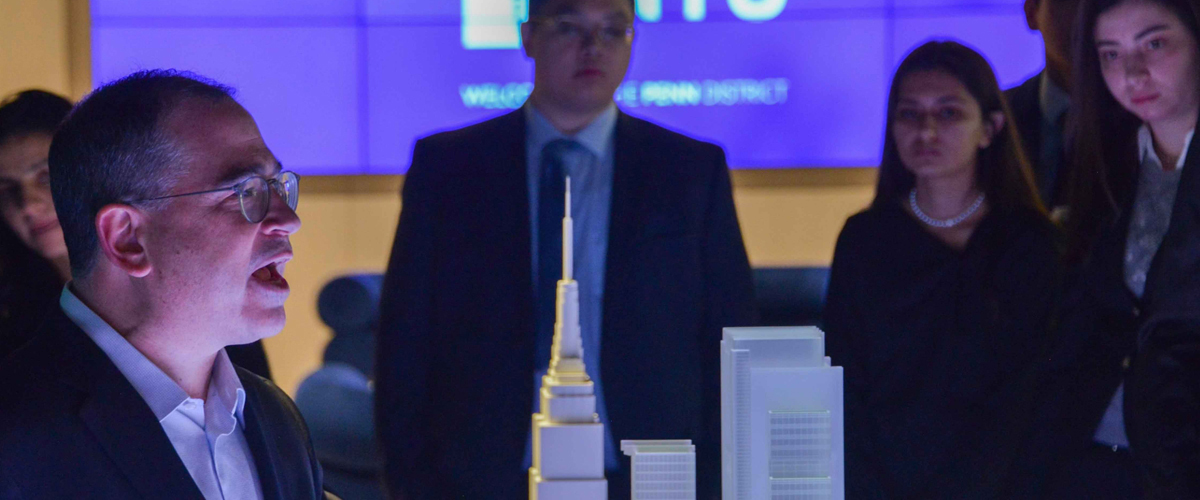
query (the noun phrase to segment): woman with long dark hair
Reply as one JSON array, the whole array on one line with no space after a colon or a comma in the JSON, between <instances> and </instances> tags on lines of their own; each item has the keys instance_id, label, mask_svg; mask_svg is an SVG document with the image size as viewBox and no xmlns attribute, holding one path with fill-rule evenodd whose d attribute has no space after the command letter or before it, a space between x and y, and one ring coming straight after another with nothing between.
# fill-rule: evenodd
<instances>
[{"instance_id":1,"label":"woman with long dark hair","mask_svg":"<svg viewBox=\"0 0 1200 500\"><path fill-rule=\"evenodd\" d=\"M834 257L825 312L828 351L835 365L844 366L847 498L978 498L995 496L1017 450L1009 438L1027 419L1024 402L1033 383L1033 361L1044 344L1056 301L1059 277L1057 235L1039 200L1008 109L991 67L981 55L958 43L934 41L913 50L898 67L890 90L883 151L875 200L868 209L850 218L840 235Z\"/></svg>"},{"instance_id":2,"label":"woman with long dark hair","mask_svg":"<svg viewBox=\"0 0 1200 500\"><path fill-rule=\"evenodd\" d=\"M0 232L0 358L18 346L36 329L48 308L57 307L58 296L70 275L67 251L50 194L47 158L53 132L71 110L71 102L52 93L36 90L27 90L0 101L0 212L3 222Z\"/></svg>"},{"instance_id":3,"label":"woman with long dark hair","mask_svg":"<svg viewBox=\"0 0 1200 500\"><path fill-rule=\"evenodd\" d=\"M1133 498L1143 491L1152 498L1173 490L1171 497L1196 498L1200 489L1181 494L1179 488L1200 481L1196 386L1200 359L1186 351L1200 349L1200 179L1200 155L1192 138L1200 112L1200 36L1196 0L1085 0L1077 18L1072 119L1069 124L1074 164L1068 225L1071 261L1078 264L1078 278L1064 304L1061 348L1055 357L1061 365L1052 378L1064 386L1056 392L1056 404L1063 408L1057 423L1063 446L1051 495L1056 497ZM1141 486L1136 479L1139 464L1143 470Z\"/></svg>"}]
</instances>

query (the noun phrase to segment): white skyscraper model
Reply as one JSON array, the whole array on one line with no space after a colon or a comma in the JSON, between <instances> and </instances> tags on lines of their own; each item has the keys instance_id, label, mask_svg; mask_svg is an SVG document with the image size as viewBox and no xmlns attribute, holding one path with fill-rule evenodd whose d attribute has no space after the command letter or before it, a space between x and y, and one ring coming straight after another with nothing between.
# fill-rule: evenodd
<instances>
[{"instance_id":1,"label":"white skyscraper model","mask_svg":"<svg viewBox=\"0 0 1200 500\"><path fill-rule=\"evenodd\" d=\"M843 387L842 368L833 366L824 354L824 332L814 327L771 327L767 328L725 328L721 348L722 443L723 500L844 500Z\"/></svg>"},{"instance_id":2,"label":"white skyscraper model","mask_svg":"<svg viewBox=\"0 0 1200 500\"><path fill-rule=\"evenodd\" d=\"M631 457L631 500L696 500L695 447L690 440L622 440L620 446L623 453Z\"/></svg>"},{"instance_id":3,"label":"white skyscraper model","mask_svg":"<svg viewBox=\"0 0 1200 500\"><path fill-rule=\"evenodd\" d=\"M571 215L570 177L566 180L565 215L563 221L563 277L557 284L556 318L550 364L540 389L540 412L533 415L532 422L533 449L532 466L529 470L530 500L607 500L607 482L604 476L604 430L595 411L596 405L593 383L585 372L579 314L578 283L572 279L573 253L573 231Z\"/></svg>"}]
</instances>

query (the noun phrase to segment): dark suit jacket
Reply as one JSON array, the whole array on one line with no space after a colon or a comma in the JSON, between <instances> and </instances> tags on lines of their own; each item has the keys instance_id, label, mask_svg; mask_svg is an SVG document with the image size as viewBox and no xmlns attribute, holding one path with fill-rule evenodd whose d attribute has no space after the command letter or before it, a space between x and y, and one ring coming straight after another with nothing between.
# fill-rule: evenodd
<instances>
[{"instance_id":1,"label":"dark suit jacket","mask_svg":"<svg viewBox=\"0 0 1200 500\"><path fill-rule=\"evenodd\" d=\"M1140 309L1144 321L1137 330L1137 338L1141 340L1127 379L1125 401L1126 427L1147 499L1200 498L1200 368L1200 283L1200 141L1193 140L1188 150L1167 233L1147 275L1147 287Z\"/></svg>"},{"instance_id":2,"label":"dark suit jacket","mask_svg":"<svg viewBox=\"0 0 1200 500\"><path fill-rule=\"evenodd\" d=\"M1174 459L1154 448L1163 446L1164 433L1187 432L1176 425L1162 420L1163 415L1147 416L1144 402L1160 395L1146 393L1147 385L1137 380L1143 377L1131 370L1139 351L1138 339L1151 339L1160 336L1179 340L1179 325L1191 325L1192 335L1200 335L1200 297L1200 141L1194 141L1189 148L1167 232L1147 274L1146 290L1140 300L1126 286L1123 273L1125 247L1135 188L1121 204L1120 217L1103 232L1066 292L1056 348L1048 360L1047 387L1044 394L1040 426L1044 432L1030 448L1037 454L1030 459L1045 464L1043 474L1049 474L1093 443L1092 437L1119 384L1126 383L1124 414L1127 434L1138 465L1158 472L1143 474L1143 482L1152 492L1154 483L1166 481ZM1146 361L1144 371L1155 365Z\"/></svg>"},{"instance_id":3,"label":"dark suit jacket","mask_svg":"<svg viewBox=\"0 0 1200 500\"><path fill-rule=\"evenodd\" d=\"M0 489L0 500L34 499L203 499L200 492L150 408L104 353L59 308L52 313L39 333L0 365ZM306 426L288 396L268 381L238 367L238 374L246 392L244 434L255 461L265 500L323 499L321 470L314 456Z\"/></svg>"},{"instance_id":4,"label":"dark suit jacket","mask_svg":"<svg viewBox=\"0 0 1200 500\"><path fill-rule=\"evenodd\" d=\"M1040 193L1049 193L1049 197L1043 195L1043 202L1049 209L1066 203L1065 185L1067 181L1068 156L1064 153L1060 158L1059 166L1042 165L1041 158L1043 116L1040 101L1040 83L1043 73L1039 73L1020 85L1009 89L1004 92L1020 137L1023 151L1031 167Z\"/></svg>"},{"instance_id":5,"label":"dark suit jacket","mask_svg":"<svg viewBox=\"0 0 1200 500\"><path fill-rule=\"evenodd\" d=\"M528 474L522 467L530 428L535 364L535 333L524 115L520 110L498 118L417 141L403 192L403 207L383 292L377 368L377 419L386 459L386 476L392 493L411 499L480 498L524 498L528 490ZM614 173L603 314L602 379L613 436L619 439L692 439L697 446L700 499L719 495L720 457L719 341L722 327L751 324L753 317L752 279L735 212L723 150L621 113L616 124ZM614 499L629 495L628 484L611 477L609 491Z\"/></svg>"}]
</instances>

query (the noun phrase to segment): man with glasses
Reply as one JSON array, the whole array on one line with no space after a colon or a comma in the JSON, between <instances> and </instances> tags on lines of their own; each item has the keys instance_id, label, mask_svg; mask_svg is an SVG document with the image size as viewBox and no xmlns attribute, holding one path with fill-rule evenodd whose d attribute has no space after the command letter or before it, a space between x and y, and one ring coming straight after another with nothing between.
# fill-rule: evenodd
<instances>
[{"instance_id":1,"label":"man with glasses","mask_svg":"<svg viewBox=\"0 0 1200 500\"><path fill-rule=\"evenodd\" d=\"M574 238L574 276L579 285L584 361L596 389L598 415L605 426L605 465L611 499L630 496L628 469L616 448L620 439L691 439L696 443L700 498L717 497L720 472L719 341L722 327L750 324L753 315L751 275L734 208L723 150L620 112L612 97L626 73L635 36L632 0L532 0L528 20L521 28L525 53L534 61L534 89L523 108L490 121L418 140L403 191L403 207L383 293L378 350L376 410L391 495L408 499L527 497L531 417L536 408L535 393L551 353L556 281L560 278L565 177L570 176Z\"/></svg>"},{"instance_id":2,"label":"man with glasses","mask_svg":"<svg viewBox=\"0 0 1200 500\"><path fill-rule=\"evenodd\" d=\"M253 342L279 332L285 320L283 305L289 290L282 271L292 255L288 237L298 229L298 176L284 170L263 141L254 120L232 97L228 88L184 74L152 70L135 74L96 90L70 114L52 140L49 157L52 194L70 258L72 281L63 289L59 305L35 337L0 365L0 498L312 499L324 497L321 475L305 425L290 399L279 388L231 363L224 347Z\"/></svg>"}]
</instances>

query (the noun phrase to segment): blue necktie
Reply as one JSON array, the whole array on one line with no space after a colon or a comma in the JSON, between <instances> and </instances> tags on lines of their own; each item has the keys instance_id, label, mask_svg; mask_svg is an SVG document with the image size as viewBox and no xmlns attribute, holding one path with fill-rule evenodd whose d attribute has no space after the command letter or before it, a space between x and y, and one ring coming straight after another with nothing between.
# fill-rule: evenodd
<instances>
[{"instance_id":1,"label":"blue necktie","mask_svg":"<svg viewBox=\"0 0 1200 500\"><path fill-rule=\"evenodd\" d=\"M566 159L571 154L586 150L577 142L565 139L555 139L543 148L541 157L538 202L538 250L537 259L538 263L537 286L535 296L536 303L537 351L536 365L539 371L544 371L549 361L555 320L556 288L562 273L562 221L565 209L565 176L570 174Z\"/></svg>"}]
</instances>

